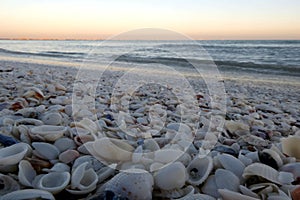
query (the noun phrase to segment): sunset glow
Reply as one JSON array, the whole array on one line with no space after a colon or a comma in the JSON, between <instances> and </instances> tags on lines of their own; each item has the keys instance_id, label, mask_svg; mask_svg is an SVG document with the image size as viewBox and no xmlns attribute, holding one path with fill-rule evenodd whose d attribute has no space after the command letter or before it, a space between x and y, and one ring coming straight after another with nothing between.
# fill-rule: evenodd
<instances>
[{"instance_id":1,"label":"sunset glow","mask_svg":"<svg viewBox=\"0 0 300 200\"><path fill-rule=\"evenodd\" d=\"M62 0L40 1L28 0L24 1L20 0L3 0L0 4L0 38L67 39L103 39L122 32L140 28L161 28L171 30L188 35L196 39L300 39L300 0L254 0L250 1L238 0L216 0L212 1L206 0L168 0L164 1L154 0L149 1L143 0L121 0L103 1L89 0L85 1L77 0L72 1Z\"/></svg>"}]
</instances>

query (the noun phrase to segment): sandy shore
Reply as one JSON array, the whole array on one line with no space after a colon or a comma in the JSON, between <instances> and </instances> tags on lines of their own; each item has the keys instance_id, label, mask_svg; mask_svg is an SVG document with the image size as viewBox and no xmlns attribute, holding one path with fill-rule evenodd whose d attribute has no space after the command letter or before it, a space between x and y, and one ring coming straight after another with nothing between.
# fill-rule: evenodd
<instances>
[{"instance_id":1,"label":"sandy shore","mask_svg":"<svg viewBox=\"0 0 300 200\"><path fill-rule=\"evenodd\" d=\"M300 167L299 162L300 120L300 83L296 77L282 77L224 74L208 86L204 80L198 77L186 77L187 82L183 82L177 77L162 78L151 80L146 73L132 74L122 81L124 71L105 71L100 78L94 70L86 72L86 77L78 75L78 68L48 66L37 64L0 61L0 140L2 144L0 148L0 179L6 180L15 187L1 187L0 192L6 199L19 197L27 193L26 189L37 189L31 191L32 198L44 195L48 198L89 199L115 196L121 199L178 199L182 198L231 199L235 198L266 199L272 195L289 199L292 191L294 200L299 192ZM142 81L134 89L130 80L135 78ZM66 178L57 179L55 172ZM131 173L133 169L140 169L139 173ZM43 184L43 180L52 182L48 185ZM85 177L84 181L80 182L79 177ZM166 84L161 86L159 80ZM23 143L23 147L15 146ZM7 152L12 155L9 159ZM138 181L138 187L134 181Z\"/></svg>"}]
</instances>

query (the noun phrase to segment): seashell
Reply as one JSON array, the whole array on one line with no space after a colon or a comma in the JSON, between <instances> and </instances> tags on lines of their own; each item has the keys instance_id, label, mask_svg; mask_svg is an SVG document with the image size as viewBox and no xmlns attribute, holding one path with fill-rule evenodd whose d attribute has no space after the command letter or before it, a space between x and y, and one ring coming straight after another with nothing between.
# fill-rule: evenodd
<instances>
[{"instance_id":1,"label":"seashell","mask_svg":"<svg viewBox=\"0 0 300 200\"><path fill-rule=\"evenodd\" d=\"M238 177L235 174L228 170L221 169L217 169L217 170L215 173L215 178L216 184L218 189L228 189L228 190L237 192L239 189L240 181Z\"/></svg>"},{"instance_id":2,"label":"seashell","mask_svg":"<svg viewBox=\"0 0 300 200\"><path fill-rule=\"evenodd\" d=\"M221 195L223 200L242 200L240 199L245 200L259 200L259 198L255 198L248 196L235 192L231 191L227 189L218 189L218 191Z\"/></svg>"},{"instance_id":3,"label":"seashell","mask_svg":"<svg viewBox=\"0 0 300 200\"><path fill-rule=\"evenodd\" d=\"M238 132L248 132L250 131L250 127L247 125L241 122L235 121L226 121L225 124L226 129L231 133L239 135L238 134Z\"/></svg>"},{"instance_id":4,"label":"seashell","mask_svg":"<svg viewBox=\"0 0 300 200\"><path fill-rule=\"evenodd\" d=\"M75 135L74 142L79 146L87 142L93 141L95 140L94 136L90 135L77 135L76 137Z\"/></svg>"},{"instance_id":5,"label":"seashell","mask_svg":"<svg viewBox=\"0 0 300 200\"><path fill-rule=\"evenodd\" d=\"M28 144L24 143L16 143L18 144L11 145L11 146L0 149L0 171L3 172L12 172L16 168L12 166L15 165L21 161L25 156L29 156L31 154L32 150L30 146Z\"/></svg>"},{"instance_id":6,"label":"seashell","mask_svg":"<svg viewBox=\"0 0 300 200\"><path fill-rule=\"evenodd\" d=\"M0 143L4 146L6 146L4 147L10 146L17 143L19 142L12 137L6 135L0 134Z\"/></svg>"},{"instance_id":7,"label":"seashell","mask_svg":"<svg viewBox=\"0 0 300 200\"><path fill-rule=\"evenodd\" d=\"M179 189L184 186L185 182L187 178L186 170L184 165L180 162L175 162L165 166L155 173L154 177L155 183L156 186L163 190L168 190Z\"/></svg>"},{"instance_id":8,"label":"seashell","mask_svg":"<svg viewBox=\"0 0 300 200\"><path fill-rule=\"evenodd\" d=\"M50 162L36 158L30 158L26 157L25 159L30 162L32 166L35 170L36 172L40 172L42 168L48 168L52 166L52 164Z\"/></svg>"},{"instance_id":9,"label":"seashell","mask_svg":"<svg viewBox=\"0 0 300 200\"><path fill-rule=\"evenodd\" d=\"M59 113L53 112L49 112L51 113L47 113L42 117L42 121L43 121L45 125L60 125L62 122L62 117Z\"/></svg>"},{"instance_id":10,"label":"seashell","mask_svg":"<svg viewBox=\"0 0 300 200\"><path fill-rule=\"evenodd\" d=\"M74 170L79 166L82 164L87 162L89 164L85 167L88 168L93 168L95 172L97 172L102 169L102 168L106 166L94 157L89 155L84 155L86 156L81 156L76 159L73 164L72 169L73 170Z\"/></svg>"},{"instance_id":11,"label":"seashell","mask_svg":"<svg viewBox=\"0 0 300 200\"><path fill-rule=\"evenodd\" d=\"M154 152L160 149L160 148L157 142L153 139L146 139L144 140L143 149L147 150L151 150L149 151Z\"/></svg>"},{"instance_id":12,"label":"seashell","mask_svg":"<svg viewBox=\"0 0 300 200\"><path fill-rule=\"evenodd\" d=\"M67 127L59 126L45 125L41 125L43 126L38 126L31 128L30 132L31 132L32 135L38 135L44 138L48 141L53 142L62 137L63 137L64 133L67 131Z\"/></svg>"},{"instance_id":13,"label":"seashell","mask_svg":"<svg viewBox=\"0 0 300 200\"><path fill-rule=\"evenodd\" d=\"M76 148L76 144L75 143L72 139L64 137L65 138L59 138L59 139L55 141L54 146L56 146L60 152L63 152L67 150L71 150Z\"/></svg>"},{"instance_id":14,"label":"seashell","mask_svg":"<svg viewBox=\"0 0 300 200\"><path fill-rule=\"evenodd\" d=\"M35 187L36 188L50 192L53 194L56 194L60 192L66 188L70 181L70 176L71 176L69 172L51 172L45 175L40 175L40 177L36 176L39 178L33 182L36 182L36 184L33 184Z\"/></svg>"},{"instance_id":15,"label":"seashell","mask_svg":"<svg viewBox=\"0 0 300 200\"><path fill-rule=\"evenodd\" d=\"M14 191L16 191L20 189L20 186L17 181L16 181L11 177L7 175L1 174L0 175L0 182L1 186L0 191L0 197L3 195L10 193ZM2 200L2 198L0 198L0 199Z\"/></svg>"},{"instance_id":16,"label":"seashell","mask_svg":"<svg viewBox=\"0 0 300 200\"><path fill-rule=\"evenodd\" d=\"M34 153L39 157L44 159L51 160L56 159L58 156L60 152L59 151L54 145L48 143L40 142L33 142L32 145L35 149Z\"/></svg>"},{"instance_id":17,"label":"seashell","mask_svg":"<svg viewBox=\"0 0 300 200\"><path fill-rule=\"evenodd\" d=\"M239 154L238 159L245 165L243 166L248 166L248 165L252 164L252 159L248 158L240 153Z\"/></svg>"},{"instance_id":18,"label":"seashell","mask_svg":"<svg viewBox=\"0 0 300 200\"><path fill-rule=\"evenodd\" d=\"M231 155L227 154L222 154L217 157L217 158L221 164L223 168L230 171L236 175L238 177L242 177L243 172L245 168L245 166L240 160L236 158Z\"/></svg>"},{"instance_id":19,"label":"seashell","mask_svg":"<svg viewBox=\"0 0 300 200\"><path fill-rule=\"evenodd\" d=\"M258 198L259 200L259 195L258 195L254 192L248 188L242 185L241 184L239 188L242 194L248 196L255 198Z\"/></svg>"},{"instance_id":20,"label":"seashell","mask_svg":"<svg viewBox=\"0 0 300 200\"><path fill-rule=\"evenodd\" d=\"M40 126L44 124L42 121L36 119L28 118L21 118L23 119L19 119L15 121L15 124L18 125L22 124L25 125L29 125Z\"/></svg>"},{"instance_id":21,"label":"seashell","mask_svg":"<svg viewBox=\"0 0 300 200\"><path fill-rule=\"evenodd\" d=\"M184 153L183 151L174 149L161 149L154 152L154 161L156 162L165 163L165 164L173 162L179 159Z\"/></svg>"},{"instance_id":22,"label":"seashell","mask_svg":"<svg viewBox=\"0 0 300 200\"><path fill-rule=\"evenodd\" d=\"M132 200L151 200L152 198L152 193L154 182L152 175L148 172L144 170L140 169L128 169L130 170L125 170L121 172L115 176L109 181L102 186L102 190L110 194L112 198L117 197L121 199L123 198L126 199L126 198Z\"/></svg>"},{"instance_id":23,"label":"seashell","mask_svg":"<svg viewBox=\"0 0 300 200\"><path fill-rule=\"evenodd\" d=\"M19 166L18 178L20 183L25 186L32 187L32 183L37 174L36 173L36 172L29 161L25 160L21 160L23 161L20 161Z\"/></svg>"},{"instance_id":24,"label":"seashell","mask_svg":"<svg viewBox=\"0 0 300 200\"><path fill-rule=\"evenodd\" d=\"M62 162L67 164L72 162L73 161L78 157L80 156L79 152L75 150L69 150L65 151L59 155L59 160Z\"/></svg>"},{"instance_id":25,"label":"seashell","mask_svg":"<svg viewBox=\"0 0 300 200\"><path fill-rule=\"evenodd\" d=\"M55 81L54 86L57 91L65 91L68 89L64 88L66 87L61 84L57 82L56 83Z\"/></svg>"},{"instance_id":26,"label":"seashell","mask_svg":"<svg viewBox=\"0 0 300 200\"><path fill-rule=\"evenodd\" d=\"M290 136L286 138L284 138L281 140L282 150L283 153L289 156L294 157L298 160L300 160L300 137L298 136Z\"/></svg>"},{"instance_id":27,"label":"seashell","mask_svg":"<svg viewBox=\"0 0 300 200\"><path fill-rule=\"evenodd\" d=\"M284 165L280 168L280 172L281 171L289 172L293 174L295 181L299 176L300 178L300 163L298 162L294 163L291 163Z\"/></svg>"},{"instance_id":28,"label":"seashell","mask_svg":"<svg viewBox=\"0 0 300 200\"><path fill-rule=\"evenodd\" d=\"M123 140L115 139L111 139L107 137L102 137L104 138L99 139L94 142L93 143L93 148L91 152L90 148L91 149L88 145L86 146L93 156L99 157L105 160L106 161L113 161L111 162L120 161L127 161L131 160L132 154L134 150L134 148ZM89 143L84 143L87 144Z\"/></svg>"},{"instance_id":29,"label":"seashell","mask_svg":"<svg viewBox=\"0 0 300 200\"><path fill-rule=\"evenodd\" d=\"M77 127L85 129L89 131L93 134L97 133L98 129L98 128L97 124L88 118L84 118L79 122L77 122L72 125L75 125L77 129Z\"/></svg>"},{"instance_id":30,"label":"seashell","mask_svg":"<svg viewBox=\"0 0 300 200\"><path fill-rule=\"evenodd\" d=\"M21 115L25 118L35 118L37 117L37 113L35 109L36 108L28 107L26 108L25 108L18 110L15 114Z\"/></svg>"},{"instance_id":31,"label":"seashell","mask_svg":"<svg viewBox=\"0 0 300 200\"><path fill-rule=\"evenodd\" d=\"M294 180L293 174L288 172L280 172L279 171L278 180L281 184L291 184Z\"/></svg>"},{"instance_id":32,"label":"seashell","mask_svg":"<svg viewBox=\"0 0 300 200\"><path fill-rule=\"evenodd\" d=\"M243 175L243 177L247 179L248 178L252 176L258 176L268 180L269 181L270 181L277 184L281 184L278 179L279 173L278 171L267 165L259 163L253 163L245 168Z\"/></svg>"},{"instance_id":33,"label":"seashell","mask_svg":"<svg viewBox=\"0 0 300 200\"><path fill-rule=\"evenodd\" d=\"M281 158L278 154L278 153L270 149L264 149L263 151L258 153L259 159L260 162L267 165L272 167L277 170L277 169L283 165L282 159Z\"/></svg>"},{"instance_id":34,"label":"seashell","mask_svg":"<svg viewBox=\"0 0 300 200\"><path fill-rule=\"evenodd\" d=\"M208 156L202 157L197 156L199 157L195 157L187 167L188 178L188 182L194 185L199 185L203 183L208 177L213 168L213 163L212 158Z\"/></svg>"},{"instance_id":35,"label":"seashell","mask_svg":"<svg viewBox=\"0 0 300 200\"><path fill-rule=\"evenodd\" d=\"M215 175L210 175L205 182L202 188L201 187L201 191L205 194L209 195L213 197L218 198L220 197L220 194L218 193L218 189L217 187Z\"/></svg>"},{"instance_id":36,"label":"seashell","mask_svg":"<svg viewBox=\"0 0 300 200\"><path fill-rule=\"evenodd\" d=\"M71 183L71 187L67 189L68 192L74 194L85 194L90 192L96 189L96 185L98 181L98 177L93 168L86 168L88 164L88 162L85 162L80 165L72 172Z\"/></svg>"},{"instance_id":37,"label":"seashell","mask_svg":"<svg viewBox=\"0 0 300 200\"><path fill-rule=\"evenodd\" d=\"M44 168L43 171L45 172L49 172L47 173L52 172L70 172L70 168L67 164L63 163L57 163L50 169Z\"/></svg>"},{"instance_id":38,"label":"seashell","mask_svg":"<svg viewBox=\"0 0 300 200\"><path fill-rule=\"evenodd\" d=\"M50 193L46 191L42 190L32 189L27 189L23 190L20 190L9 193L1 197L1 200L21 200L34 199L38 199L40 198L50 200L55 200L54 196Z\"/></svg>"},{"instance_id":39,"label":"seashell","mask_svg":"<svg viewBox=\"0 0 300 200\"><path fill-rule=\"evenodd\" d=\"M26 98L34 98L39 100L43 100L44 99L44 95L43 93L40 89L33 87L32 87L28 89L28 91L23 94L23 97Z\"/></svg>"}]
</instances>

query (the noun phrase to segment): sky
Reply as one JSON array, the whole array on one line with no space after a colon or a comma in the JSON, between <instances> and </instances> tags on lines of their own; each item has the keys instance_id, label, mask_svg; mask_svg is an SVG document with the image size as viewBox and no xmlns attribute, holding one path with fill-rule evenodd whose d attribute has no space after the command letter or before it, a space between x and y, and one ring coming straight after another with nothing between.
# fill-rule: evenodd
<instances>
[{"instance_id":1,"label":"sky","mask_svg":"<svg viewBox=\"0 0 300 200\"><path fill-rule=\"evenodd\" d=\"M0 0L0 38L65 39L104 39L130 30L144 28L151 28L166 29L198 39L300 39L300 0Z\"/></svg>"}]
</instances>

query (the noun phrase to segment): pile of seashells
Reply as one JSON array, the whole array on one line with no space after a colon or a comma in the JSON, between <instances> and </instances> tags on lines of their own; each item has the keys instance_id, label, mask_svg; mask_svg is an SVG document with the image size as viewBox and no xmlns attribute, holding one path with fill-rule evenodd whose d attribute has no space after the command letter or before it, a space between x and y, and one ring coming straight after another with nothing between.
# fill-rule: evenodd
<instances>
[{"instance_id":1,"label":"pile of seashells","mask_svg":"<svg viewBox=\"0 0 300 200\"><path fill-rule=\"evenodd\" d=\"M226 104L227 113L222 114L218 105L212 106L210 97L203 88L203 83L193 80L197 92L195 101L183 106L182 101L172 94L176 86L167 88L156 85L146 85L140 88L131 95L121 92L118 97L111 97L115 79L122 75L118 72L109 72L101 79L95 96L90 95L89 90L73 91L73 87L76 71L70 68L47 68L42 72L34 68L15 68L13 72L0 73L0 143L0 200L17 199L128 199L132 200L163 199L182 199L189 200L196 199L253 200L258 199L277 200L300 199L300 116L299 87L264 84L259 85L230 81L226 82L227 95ZM74 92L84 98L85 105L72 104ZM217 116L225 121L221 128L218 123L210 120L212 115ZM128 104L129 113L124 111L122 106L111 106L113 101L116 105ZM94 107L90 108L89 103L96 99ZM187 114L182 118L182 110Z\"/></svg>"}]
</instances>

